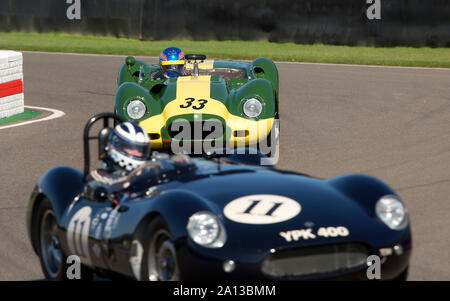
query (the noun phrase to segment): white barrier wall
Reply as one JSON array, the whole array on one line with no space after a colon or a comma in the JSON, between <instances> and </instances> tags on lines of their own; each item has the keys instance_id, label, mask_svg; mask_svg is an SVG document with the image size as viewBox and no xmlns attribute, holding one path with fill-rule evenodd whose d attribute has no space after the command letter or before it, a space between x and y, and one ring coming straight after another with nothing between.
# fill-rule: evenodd
<instances>
[{"instance_id":1,"label":"white barrier wall","mask_svg":"<svg viewBox=\"0 0 450 301\"><path fill-rule=\"evenodd\" d=\"M0 118L8 117L14 115L24 112L23 75L23 58L22 53L18 52L0 50Z\"/></svg>"}]
</instances>

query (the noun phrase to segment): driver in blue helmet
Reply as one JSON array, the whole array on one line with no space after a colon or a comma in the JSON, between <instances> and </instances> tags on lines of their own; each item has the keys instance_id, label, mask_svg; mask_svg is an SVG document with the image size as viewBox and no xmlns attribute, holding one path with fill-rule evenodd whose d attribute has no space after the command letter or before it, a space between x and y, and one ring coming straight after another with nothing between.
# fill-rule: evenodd
<instances>
[{"instance_id":1,"label":"driver in blue helmet","mask_svg":"<svg viewBox=\"0 0 450 301\"><path fill-rule=\"evenodd\" d=\"M151 77L152 80L167 79L185 75L184 74L186 64L184 52L180 49L176 47L168 47L162 51L159 57L159 64L161 69L152 74Z\"/></svg>"}]
</instances>

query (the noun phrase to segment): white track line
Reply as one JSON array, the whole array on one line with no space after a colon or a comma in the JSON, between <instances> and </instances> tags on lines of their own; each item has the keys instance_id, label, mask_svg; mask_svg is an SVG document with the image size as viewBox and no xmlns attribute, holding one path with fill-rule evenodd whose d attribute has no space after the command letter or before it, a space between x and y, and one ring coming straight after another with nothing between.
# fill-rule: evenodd
<instances>
[{"instance_id":1,"label":"white track line","mask_svg":"<svg viewBox=\"0 0 450 301\"><path fill-rule=\"evenodd\" d=\"M4 126L0 126L0 130L26 125L39 122L51 120L59 118L65 115L66 114L62 111L54 109L40 107L30 106L23 106L26 108L40 110L48 111L52 113L51 115L44 118L39 119L35 120L26 121L15 124Z\"/></svg>"},{"instance_id":2,"label":"white track line","mask_svg":"<svg viewBox=\"0 0 450 301\"><path fill-rule=\"evenodd\" d=\"M281 64L313 65L322 66L333 66L352 67L375 68L398 69L408 69L427 70L431 70L450 71L450 68L434 67L426 67L404 66L400 66L378 65L372 65L350 64L328 63L301 62L277 61L274 63ZM85 56L102 57L100 56L125 58L127 55L98 54L69 53L55 52L49 52L27 51L21 51L24 53L34 53L49 54L66 55ZM158 59L158 57L148 56L135 56L139 58ZM251 61L249 60L237 60L240 61Z\"/></svg>"}]
</instances>

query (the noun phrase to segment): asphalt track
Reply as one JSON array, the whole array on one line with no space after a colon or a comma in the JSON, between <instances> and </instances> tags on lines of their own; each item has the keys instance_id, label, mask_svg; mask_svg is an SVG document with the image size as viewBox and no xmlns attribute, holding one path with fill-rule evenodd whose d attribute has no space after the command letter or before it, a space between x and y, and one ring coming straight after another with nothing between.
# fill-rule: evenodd
<instances>
[{"instance_id":1,"label":"asphalt track","mask_svg":"<svg viewBox=\"0 0 450 301\"><path fill-rule=\"evenodd\" d=\"M396 189L408 207L412 224L414 248L409 280L450 280L450 69L402 68L279 63L280 78L281 142L279 167L324 177L356 172L371 174L384 180ZM70 55L39 53L24 53L25 105L46 107L64 111L67 115L54 120L0 130L0 280L37 280L43 278L38 259L33 252L26 233L25 218L27 200L36 182L45 171L56 165L69 165L82 169L82 155L81 134L86 120L95 113L112 110L118 69L125 58L116 56ZM151 63L155 59L144 58Z\"/></svg>"}]
</instances>

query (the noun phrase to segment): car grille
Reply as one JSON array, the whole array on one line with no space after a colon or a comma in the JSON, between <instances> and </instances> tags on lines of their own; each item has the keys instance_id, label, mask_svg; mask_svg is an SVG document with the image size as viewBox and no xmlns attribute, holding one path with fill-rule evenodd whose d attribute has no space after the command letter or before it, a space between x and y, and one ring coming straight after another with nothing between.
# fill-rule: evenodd
<instances>
[{"instance_id":1,"label":"car grille","mask_svg":"<svg viewBox=\"0 0 450 301\"><path fill-rule=\"evenodd\" d=\"M264 259L262 266L262 273L273 277L282 278L316 276L320 276L320 274L337 273L342 273L365 265L368 255L368 248L361 244L351 243L341 244L317 246L287 250L269 255Z\"/></svg>"},{"instance_id":2,"label":"car grille","mask_svg":"<svg viewBox=\"0 0 450 301\"><path fill-rule=\"evenodd\" d=\"M171 138L174 138L183 131L188 131L187 133L183 133L182 136L185 140L204 140L208 138L208 140L213 140L222 138L225 132L224 127L221 121L216 119L210 119L212 120L194 121L188 121L184 120L179 121L175 121L168 126L168 133ZM200 131L196 134L195 131ZM186 127L190 127L187 130ZM204 126L207 122L206 127Z\"/></svg>"}]
</instances>

